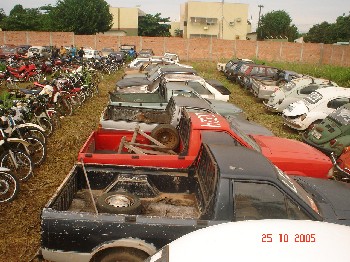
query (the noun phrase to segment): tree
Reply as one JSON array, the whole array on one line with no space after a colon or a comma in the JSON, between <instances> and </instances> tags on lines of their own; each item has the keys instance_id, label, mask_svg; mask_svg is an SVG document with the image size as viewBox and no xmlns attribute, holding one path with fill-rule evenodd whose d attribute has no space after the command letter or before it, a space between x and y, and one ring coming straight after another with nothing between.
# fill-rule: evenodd
<instances>
[{"instance_id":1,"label":"tree","mask_svg":"<svg viewBox=\"0 0 350 262\"><path fill-rule=\"evenodd\" d=\"M317 24L310 28L309 32L308 32L304 38L304 41L308 42L317 43L332 43L332 39L333 37L331 36L332 32L332 26L330 23L326 22L322 22L321 24Z\"/></svg>"},{"instance_id":2,"label":"tree","mask_svg":"<svg viewBox=\"0 0 350 262\"><path fill-rule=\"evenodd\" d=\"M346 17L345 12L343 15L338 17L335 23L322 22L321 24L317 24L311 27L309 31L304 38L305 42L320 43L331 44L337 42L348 42L350 38L350 13Z\"/></svg>"},{"instance_id":3,"label":"tree","mask_svg":"<svg viewBox=\"0 0 350 262\"><path fill-rule=\"evenodd\" d=\"M3 21L6 17L6 15L3 9L4 8L0 8L0 28L2 28L2 23Z\"/></svg>"},{"instance_id":4,"label":"tree","mask_svg":"<svg viewBox=\"0 0 350 262\"><path fill-rule=\"evenodd\" d=\"M293 24L291 24L292 20L288 13L282 10L277 11L273 11L266 14L262 16L260 20L260 24L257 30L258 39L261 40L267 38L288 38L288 41L294 41L298 36L298 31L297 27Z\"/></svg>"},{"instance_id":5,"label":"tree","mask_svg":"<svg viewBox=\"0 0 350 262\"><path fill-rule=\"evenodd\" d=\"M156 15L147 14L144 16L139 17L139 22L138 20L139 25L138 30L138 35L143 36L170 36L170 31L169 33L170 25L166 23L170 23L170 18L162 18L160 17L161 13L157 13Z\"/></svg>"},{"instance_id":6,"label":"tree","mask_svg":"<svg viewBox=\"0 0 350 262\"><path fill-rule=\"evenodd\" d=\"M28 8L24 9L22 5L15 5L13 9L10 11L10 15L8 17L4 17L1 22L1 23L3 30L14 31L38 31L42 30L42 15L39 9L35 8Z\"/></svg>"},{"instance_id":7,"label":"tree","mask_svg":"<svg viewBox=\"0 0 350 262\"><path fill-rule=\"evenodd\" d=\"M56 7L49 12L49 16L51 21L51 27L56 29L54 31L71 31L77 34L95 34L101 32L105 32L111 29L113 19L112 15L109 11L109 6L107 2L103 0L59 0Z\"/></svg>"}]
</instances>

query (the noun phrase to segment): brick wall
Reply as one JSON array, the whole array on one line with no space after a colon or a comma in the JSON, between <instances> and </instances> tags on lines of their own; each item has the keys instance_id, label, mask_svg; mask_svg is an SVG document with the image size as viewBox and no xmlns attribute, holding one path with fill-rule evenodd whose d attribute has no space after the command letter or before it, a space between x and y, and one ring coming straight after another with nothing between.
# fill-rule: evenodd
<instances>
[{"instance_id":1,"label":"brick wall","mask_svg":"<svg viewBox=\"0 0 350 262\"><path fill-rule=\"evenodd\" d=\"M252 59L257 58L262 60L273 61L300 62L314 64L328 64L342 66L350 66L350 46L339 46L326 44L275 42L267 41L227 40L205 38L187 39L172 37L151 37L129 36L114 36L101 34L95 35L75 35L71 32L45 32L23 31L0 31L0 45L9 44L21 45L19 44L68 46L72 45L101 49L104 47L111 47L117 49L122 44L131 44L136 45L136 49L149 48L153 49L156 55L161 55L165 52L170 52L177 53L182 60L201 60L224 61L235 57Z\"/></svg>"}]
</instances>

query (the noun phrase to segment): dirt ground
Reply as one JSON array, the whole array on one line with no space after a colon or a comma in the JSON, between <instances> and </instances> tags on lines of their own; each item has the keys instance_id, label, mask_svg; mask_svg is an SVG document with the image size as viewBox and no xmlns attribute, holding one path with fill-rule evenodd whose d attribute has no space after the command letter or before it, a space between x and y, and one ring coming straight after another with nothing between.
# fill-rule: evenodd
<instances>
[{"instance_id":1,"label":"dirt ground","mask_svg":"<svg viewBox=\"0 0 350 262\"><path fill-rule=\"evenodd\" d=\"M48 139L48 152L46 161L39 167L35 169L34 176L26 182L21 184L20 192L16 200L11 203L0 204L0 261L14 262L25 261L29 261L34 256L40 245L40 214L42 209L47 202L64 179L77 159L78 151L92 131L97 128L100 115L108 100L108 91L113 90L116 80L120 78L121 72L113 76L105 76L100 86L100 94L94 97L85 103L82 108L78 109L74 115L62 119L62 127L55 131L54 135Z\"/></svg>"}]
</instances>

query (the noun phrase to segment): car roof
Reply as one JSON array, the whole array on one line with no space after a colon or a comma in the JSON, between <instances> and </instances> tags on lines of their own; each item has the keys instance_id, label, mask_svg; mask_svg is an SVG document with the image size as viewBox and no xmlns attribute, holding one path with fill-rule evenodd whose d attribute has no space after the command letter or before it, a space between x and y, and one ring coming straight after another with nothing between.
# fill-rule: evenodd
<instances>
[{"instance_id":1,"label":"car roof","mask_svg":"<svg viewBox=\"0 0 350 262\"><path fill-rule=\"evenodd\" d=\"M334 97L343 96L349 96L350 98L350 88L339 87L329 86L331 87L320 88L322 89L318 89L314 92L316 92L320 93L323 97L323 99L330 99Z\"/></svg>"},{"instance_id":2,"label":"car roof","mask_svg":"<svg viewBox=\"0 0 350 262\"><path fill-rule=\"evenodd\" d=\"M164 78L164 79L169 81L173 80L176 81L203 81L205 80L201 77L197 75L179 74L168 74L162 77Z\"/></svg>"},{"instance_id":3,"label":"car roof","mask_svg":"<svg viewBox=\"0 0 350 262\"><path fill-rule=\"evenodd\" d=\"M205 100L201 98L190 97L176 96L172 96L171 98L177 106L182 107L186 107L201 108L207 110L213 110L209 103Z\"/></svg>"},{"instance_id":4,"label":"car roof","mask_svg":"<svg viewBox=\"0 0 350 262\"><path fill-rule=\"evenodd\" d=\"M223 144L218 145L216 144L209 144L210 149L220 169L221 175L222 177L237 178L254 178L258 180L277 180L277 171L275 166L264 156L259 152L255 151L255 150L240 146L223 145ZM229 136L230 135L224 132L221 135ZM212 136L214 134L208 134Z\"/></svg>"}]
</instances>

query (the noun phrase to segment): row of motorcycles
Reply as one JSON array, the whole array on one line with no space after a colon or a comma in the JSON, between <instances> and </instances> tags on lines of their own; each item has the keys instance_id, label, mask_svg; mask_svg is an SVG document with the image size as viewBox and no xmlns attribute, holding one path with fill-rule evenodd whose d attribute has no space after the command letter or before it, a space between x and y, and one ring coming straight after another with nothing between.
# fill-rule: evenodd
<instances>
[{"instance_id":1,"label":"row of motorcycles","mask_svg":"<svg viewBox=\"0 0 350 262\"><path fill-rule=\"evenodd\" d=\"M60 118L67 116L72 115L76 109L82 106L84 102L98 93L98 86L102 76L101 71L96 69L96 63L93 61L88 61L77 67L67 67L58 74L52 75L50 80L41 82L35 81L25 88L9 89L2 93L0 103L0 202L9 202L15 199L19 191L20 183L26 181L32 177L34 167L38 167L45 161L47 152L46 142L48 137L52 135L55 129L60 128ZM115 66L119 68L120 64Z\"/></svg>"}]
</instances>

